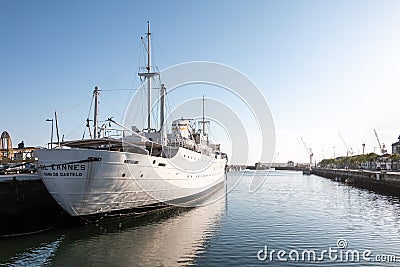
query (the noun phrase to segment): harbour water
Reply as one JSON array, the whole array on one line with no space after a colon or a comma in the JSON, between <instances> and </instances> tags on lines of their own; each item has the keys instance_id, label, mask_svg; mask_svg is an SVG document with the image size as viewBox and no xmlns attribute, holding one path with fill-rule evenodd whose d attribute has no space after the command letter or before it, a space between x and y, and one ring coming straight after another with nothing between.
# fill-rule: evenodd
<instances>
[{"instance_id":1,"label":"harbour water","mask_svg":"<svg viewBox=\"0 0 400 267\"><path fill-rule=\"evenodd\" d=\"M89 225L48 231L30 236L0 240L0 263L9 266L182 266L190 265L201 266L334 266L398 266L400 262L400 199L357 188L316 176L304 176L299 172L281 171L229 172L227 187L220 190L215 196L223 195L226 190L227 195L205 206L191 208L168 210L137 218L126 218ZM268 173L268 178L257 191L249 193L249 185L254 175L261 177ZM315 256L309 253L315 251Z\"/></svg>"}]
</instances>

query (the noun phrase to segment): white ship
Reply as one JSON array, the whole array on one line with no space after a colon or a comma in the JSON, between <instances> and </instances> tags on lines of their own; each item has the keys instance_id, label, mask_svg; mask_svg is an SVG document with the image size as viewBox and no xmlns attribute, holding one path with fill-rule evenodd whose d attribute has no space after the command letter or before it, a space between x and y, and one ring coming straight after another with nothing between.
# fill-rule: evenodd
<instances>
[{"instance_id":1,"label":"white ship","mask_svg":"<svg viewBox=\"0 0 400 267\"><path fill-rule=\"evenodd\" d=\"M151 78L160 74L151 71L150 50L150 28L148 24L147 39L147 61L146 72L138 74L144 77L148 88L148 127L141 131L134 127L129 129L111 119L109 121L118 125L122 130L121 137L105 137L102 128L98 126L98 100L99 90L96 86L93 95L95 100L94 115L94 129L90 139L61 142L56 148L42 149L35 152L38 163L40 175L47 189L60 206L68 213L73 216L97 215L155 206L159 204L178 205L186 204L203 196L224 184L227 161L227 154L221 153L219 144L211 144L204 130L204 99L203 103L203 128L196 131L192 126L192 121L188 119L177 119L172 124L172 132L167 134L164 125L164 109L165 87L161 85L160 118L160 130L156 131L150 127L151 102L150 100Z\"/></svg>"}]
</instances>

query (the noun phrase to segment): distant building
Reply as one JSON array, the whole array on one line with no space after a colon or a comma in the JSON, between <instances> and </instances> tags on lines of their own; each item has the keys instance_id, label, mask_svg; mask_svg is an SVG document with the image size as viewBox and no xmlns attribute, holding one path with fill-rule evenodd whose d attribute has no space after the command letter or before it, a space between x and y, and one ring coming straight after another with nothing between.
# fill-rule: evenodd
<instances>
[{"instance_id":1,"label":"distant building","mask_svg":"<svg viewBox=\"0 0 400 267\"><path fill-rule=\"evenodd\" d=\"M294 167L294 162L292 161L288 161L287 163L287 167Z\"/></svg>"},{"instance_id":2,"label":"distant building","mask_svg":"<svg viewBox=\"0 0 400 267\"><path fill-rule=\"evenodd\" d=\"M32 161L34 160L33 153L33 151L37 149L38 148L32 147L25 147L23 140L22 142L18 144L18 148L13 148L11 138L8 132L4 131L1 135L0 140L0 164L17 163L27 162Z\"/></svg>"},{"instance_id":3,"label":"distant building","mask_svg":"<svg viewBox=\"0 0 400 267\"><path fill-rule=\"evenodd\" d=\"M392 144L392 154L400 154L400 135L398 138L399 141L396 142Z\"/></svg>"},{"instance_id":4,"label":"distant building","mask_svg":"<svg viewBox=\"0 0 400 267\"><path fill-rule=\"evenodd\" d=\"M258 162L256 163L255 164L255 169L260 170L264 170L269 168L269 164L268 163L264 163Z\"/></svg>"},{"instance_id":5,"label":"distant building","mask_svg":"<svg viewBox=\"0 0 400 267\"><path fill-rule=\"evenodd\" d=\"M380 168L382 170L391 170L391 161L389 159L390 154L387 153L382 155L377 159L376 166L376 168Z\"/></svg>"},{"instance_id":6,"label":"distant building","mask_svg":"<svg viewBox=\"0 0 400 267\"><path fill-rule=\"evenodd\" d=\"M309 168L309 166L310 168L309 163L298 163L296 166L296 168L301 169Z\"/></svg>"}]
</instances>

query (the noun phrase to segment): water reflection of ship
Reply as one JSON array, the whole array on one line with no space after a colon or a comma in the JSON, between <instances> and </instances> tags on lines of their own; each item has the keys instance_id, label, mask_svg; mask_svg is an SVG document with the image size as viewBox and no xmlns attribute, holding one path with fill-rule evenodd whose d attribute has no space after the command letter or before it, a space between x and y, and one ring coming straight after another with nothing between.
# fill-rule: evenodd
<instances>
[{"instance_id":1,"label":"water reflection of ship","mask_svg":"<svg viewBox=\"0 0 400 267\"><path fill-rule=\"evenodd\" d=\"M194 208L180 208L162 211L138 219L126 218L117 220L101 222L100 224L74 228L65 233L60 233L52 238L46 246L44 241L36 247L32 248L32 251L41 251L47 258L43 263L58 266L104 265L109 266L172 266L187 265L193 262L199 254L205 251L206 245L212 237L218 233L222 216L226 210L225 187L221 188L203 201L212 203ZM14 260L24 264L18 257L13 257ZM27 260L32 260L32 257L26 257ZM218 200L211 201L218 197Z\"/></svg>"}]
</instances>

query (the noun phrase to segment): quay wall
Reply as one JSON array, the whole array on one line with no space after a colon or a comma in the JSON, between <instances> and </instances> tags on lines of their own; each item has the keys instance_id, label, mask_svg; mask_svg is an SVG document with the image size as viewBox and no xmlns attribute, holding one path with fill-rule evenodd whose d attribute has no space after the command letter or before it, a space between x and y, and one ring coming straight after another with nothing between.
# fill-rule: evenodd
<instances>
[{"instance_id":1,"label":"quay wall","mask_svg":"<svg viewBox=\"0 0 400 267\"><path fill-rule=\"evenodd\" d=\"M382 193L386 193L391 195L400 196L400 172L387 172L383 171L357 170L335 169L315 168L313 170L313 174L323 177L338 181L345 182L352 185Z\"/></svg>"},{"instance_id":2,"label":"quay wall","mask_svg":"<svg viewBox=\"0 0 400 267\"><path fill-rule=\"evenodd\" d=\"M62 210L46 189L41 179L34 175L0 175L0 237L17 235L44 230L49 228L55 225L63 214Z\"/></svg>"}]
</instances>

